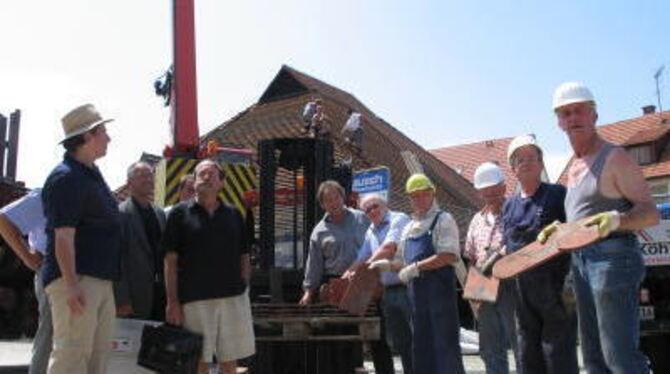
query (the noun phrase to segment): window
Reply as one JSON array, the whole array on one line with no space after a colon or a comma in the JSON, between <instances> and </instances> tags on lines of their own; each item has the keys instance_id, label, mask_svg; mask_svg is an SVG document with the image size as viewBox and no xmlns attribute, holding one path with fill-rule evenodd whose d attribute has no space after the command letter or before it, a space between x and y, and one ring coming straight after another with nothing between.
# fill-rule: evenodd
<instances>
[{"instance_id":1,"label":"window","mask_svg":"<svg viewBox=\"0 0 670 374\"><path fill-rule=\"evenodd\" d=\"M628 149L629 154L637 161L639 165L643 165L651 163L655 161L652 155L652 149L651 145L644 145L640 146L632 147Z\"/></svg>"},{"instance_id":2,"label":"window","mask_svg":"<svg viewBox=\"0 0 670 374\"><path fill-rule=\"evenodd\" d=\"M663 178L661 179L656 179L648 181L652 196L656 204L665 203L670 203L670 178Z\"/></svg>"}]
</instances>

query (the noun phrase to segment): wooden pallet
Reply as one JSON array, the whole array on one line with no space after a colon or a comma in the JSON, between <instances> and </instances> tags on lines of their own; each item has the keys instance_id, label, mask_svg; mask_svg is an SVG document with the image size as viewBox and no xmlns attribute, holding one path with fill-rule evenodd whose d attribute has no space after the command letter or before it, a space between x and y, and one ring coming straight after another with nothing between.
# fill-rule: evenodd
<instances>
[{"instance_id":1,"label":"wooden pallet","mask_svg":"<svg viewBox=\"0 0 670 374\"><path fill-rule=\"evenodd\" d=\"M315 304L305 307L294 304L252 304L252 311L257 341L357 341L378 340L380 336L380 319L376 312L375 306L371 304L363 315L353 315L340 310L334 306L326 304Z\"/></svg>"}]
</instances>

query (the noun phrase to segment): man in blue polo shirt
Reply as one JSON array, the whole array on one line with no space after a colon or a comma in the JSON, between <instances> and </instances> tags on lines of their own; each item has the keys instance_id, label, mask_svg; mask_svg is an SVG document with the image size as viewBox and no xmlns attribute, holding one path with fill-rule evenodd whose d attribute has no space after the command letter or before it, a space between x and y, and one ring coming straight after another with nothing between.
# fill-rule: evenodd
<instances>
[{"instance_id":1,"label":"man in blue polo shirt","mask_svg":"<svg viewBox=\"0 0 670 374\"><path fill-rule=\"evenodd\" d=\"M94 162L105 156L110 138L107 134L105 124L112 120L102 118L93 105L87 104L70 111L62 120L65 137L62 143L66 151L63 161L52 170L45 183L42 194L46 219L47 249L40 273L51 305L54 332L52 352L48 370L49 374L96 373L105 373L115 318L115 305L112 281L118 278L120 263L120 218L116 200Z\"/></svg>"},{"instance_id":2,"label":"man in blue polo shirt","mask_svg":"<svg viewBox=\"0 0 670 374\"><path fill-rule=\"evenodd\" d=\"M366 232L364 242L358 253L357 263L361 263L370 268L380 270L380 279L384 289L381 305L386 337L390 344L400 355L404 373L413 374L412 354L411 321L411 311L406 287L399 279L396 272L390 271L391 261L396 255L397 246L404 228L409 223L410 219L406 214L389 210L386 201L381 195L375 194L365 195L361 200L360 207L372 223Z\"/></svg>"},{"instance_id":3,"label":"man in blue polo shirt","mask_svg":"<svg viewBox=\"0 0 670 374\"><path fill-rule=\"evenodd\" d=\"M553 258L540 266L518 275L515 279L515 300L519 355L522 373L550 373L575 374L579 372L577 361L576 342L576 317L573 309L564 303L562 296L563 287L570 263L569 255L564 254ZM503 206L502 218L503 222L503 241L509 254L533 242L542 228L555 221L565 222L564 204L566 189L562 185L545 183L540 179L544 168L542 152L533 135L529 134L514 138L508 148L508 161L519 183L519 190L509 197Z\"/></svg>"},{"instance_id":4,"label":"man in blue polo shirt","mask_svg":"<svg viewBox=\"0 0 670 374\"><path fill-rule=\"evenodd\" d=\"M40 374L46 372L52 343L52 326L50 308L38 271L45 253L46 242L45 229L46 220L43 213L43 207L41 197L41 188L32 190L24 197L11 203L0 210L0 234L26 266L37 273L35 277L35 293L38 304L39 318L37 331L34 338L29 374ZM28 235L28 242L22 237Z\"/></svg>"}]
</instances>

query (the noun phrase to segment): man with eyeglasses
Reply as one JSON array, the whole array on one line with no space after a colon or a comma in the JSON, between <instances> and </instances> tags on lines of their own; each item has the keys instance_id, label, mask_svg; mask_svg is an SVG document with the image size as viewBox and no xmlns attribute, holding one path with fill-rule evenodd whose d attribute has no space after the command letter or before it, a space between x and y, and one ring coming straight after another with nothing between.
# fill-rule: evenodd
<instances>
[{"instance_id":1,"label":"man with eyeglasses","mask_svg":"<svg viewBox=\"0 0 670 374\"><path fill-rule=\"evenodd\" d=\"M384 288L381 305L385 337L388 342L400 355L404 373L409 374L414 373L412 362L411 313L407 289L398 277L397 273L391 271L391 260L395 258L397 247L403 230L410 220L406 214L389 210L385 199L380 194L369 194L362 198L359 205L371 222L370 226L366 232L364 241L358 253L357 261L345 275L349 275L362 266L367 266L372 269L380 269L380 280ZM381 372L376 366L388 366L385 361L386 355L378 353L379 360L375 360L375 368L377 372ZM392 362L387 372L394 372ZM383 346L376 350L383 351ZM387 345L383 342L377 345ZM380 359L382 363L377 364Z\"/></svg>"},{"instance_id":2,"label":"man with eyeglasses","mask_svg":"<svg viewBox=\"0 0 670 374\"><path fill-rule=\"evenodd\" d=\"M516 276L515 298L518 333L518 346L522 372L527 374L532 373L558 373L565 374L578 373L576 346L576 319L573 311L566 307L562 298L563 285L569 270L570 256L566 254L554 258L542 265ZM566 189L560 185L542 182L541 177L544 168L541 149L532 134L518 136L510 143L507 154L508 160L519 183L519 188L503 205L503 241L509 254L535 241L541 229L555 221L565 222L564 204Z\"/></svg>"}]
</instances>

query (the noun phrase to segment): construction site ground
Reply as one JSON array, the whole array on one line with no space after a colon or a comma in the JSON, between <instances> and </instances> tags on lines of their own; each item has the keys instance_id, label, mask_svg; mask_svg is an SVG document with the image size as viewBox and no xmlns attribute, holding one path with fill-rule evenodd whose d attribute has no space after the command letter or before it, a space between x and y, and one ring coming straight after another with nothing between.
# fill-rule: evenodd
<instances>
[{"instance_id":1,"label":"construction site ground","mask_svg":"<svg viewBox=\"0 0 670 374\"><path fill-rule=\"evenodd\" d=\"M24 374L28 372L27 368L30 358L31 341L26 340L20 341L0 341L0 374ZM463 359L467 374L481 374L485 373L484 365L479 355L464 355ZM402 373L402 368L399 357L395 357L394 360L396 372L398 374ZM365 361L365 367L369 374L374 374L374 368L371 361ZM510 352L509 359L513 366L514 361ZM580 353L580 369L581 367L581 355ZM582 367L581 372L585 373ZM515 369L512 373L516 373Z\"/></svg>"}]
</instances>

